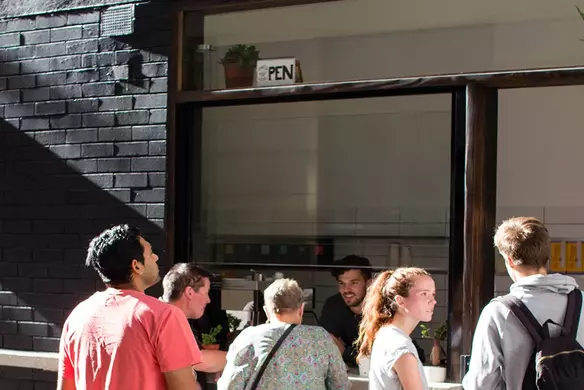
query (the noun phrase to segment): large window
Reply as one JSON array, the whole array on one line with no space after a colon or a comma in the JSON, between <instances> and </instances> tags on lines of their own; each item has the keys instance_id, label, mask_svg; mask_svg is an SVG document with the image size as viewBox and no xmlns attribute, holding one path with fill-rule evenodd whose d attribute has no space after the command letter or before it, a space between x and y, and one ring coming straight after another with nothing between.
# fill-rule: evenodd
<instances>
[{"instance_id":1,"label":"large window","mask_svg":"<svg viewBox=\"0 0 584 390\"><path fill-rule=\"evenodd\" d=\"M280 272L299 280L303 287L313 289L315 298L314 314L320 315L323 302L336 291L336 282L326 270L334 260L353 254L367 257L376 269L415 265L432 271L437 284L439 302L433 321L435 327L447 319L447 277L449 265L449 237L451 118L451 98L449 94L416 96L372 98L205 108L202 117L202 166L201 205L201 230L193 232L192 242L196 261L218 273L241 277L250 276L250 269L255 269L267 276ZM249 298L238 293L228 299L237 307L243 307ZM431 348L430 342L419 340L428 353Z\"/></svg>"},{"instance_id":2,"label":"large window","mask_svg":"<svg viewBox=\"0 0 584 390\"><path fill-rule=\"evenodd\" d=\"M510 92L501 89L584 84L584 69L575 66L581 64L584 23L571 2L541 0L517 1L512 4L474 0L431 1L345 0L276 8L289 0L206 2L208 10L185 9L178 20L180 47L171 96L175 116L170 115L169 145L177 147L169 162L169 218L175 231L168 235L174 260L195 260L228 275L249 276L250 267L270 273L283 270L306 286L318 287L316 306L336 289L326 269L332 261L350 253L369 257L376 269L413 264L432 269L439 289L439 304L446 304L448 294L448 311L438 311L435 320L449 319L450 331L448 362L451 377L458 378L459 355L470 352L471 340L481 308L493 298L494 251L491 237L498 218L540 210L561 225L553 231L578 234L563 224L581 215L579 209L554 210L533 201L562 202L544 191L530 198L522 197L536 181L520 191L513 188L526 180L519 168L533 165L529 152L559 145L562 141L541 142L550 136L536 136L560 124L573 133L577 115L564 116L564 107L578 99L548 96L550 90ZM266 67L257 66L255 59L291 62L302 75L285 81L284 87L264 87ZM545 115L551 104L561 108L560 121L541 120L529 110ZM547 97L540 102L517 106L516 97L529 100L540 93ZM539 169L545 173L566 170L555 165ZM508 171L505 163L522 157L514 170ZM261 5L276 7L250 11L240 10ZM509 203L517 199L529 204L527 208ZM225 64L244 63L239 70ZM551 182L564 180L557 173ZM573 180L567 188L579 188ZM532 70L568 66L573 68ZM563 193L563 199L576 199Z\"/></svg>"},{"instance_id":3,"label":"large window","mask_svg":"<svg viewBox=\"0 0 584 390\"><path fill-rule=\"evenodd\" d=\"M337 254L340 244L342 254L352 245L361 255L371 247L368 254L379 267L396 266L402 262L446 270L450 181L451 100L449 95L418 96L211 108L204 109L202 133L203 168L202 205L208 243L221 243L209 255L206 261L227 263L328 264ZM410 250L417 254L417 244L444 247L434 262L423 256L418 259L402 252ZM246 253L246 244L254 244ZM301 254L302 243L308 245Z\"/></svg>"}]
</instances>

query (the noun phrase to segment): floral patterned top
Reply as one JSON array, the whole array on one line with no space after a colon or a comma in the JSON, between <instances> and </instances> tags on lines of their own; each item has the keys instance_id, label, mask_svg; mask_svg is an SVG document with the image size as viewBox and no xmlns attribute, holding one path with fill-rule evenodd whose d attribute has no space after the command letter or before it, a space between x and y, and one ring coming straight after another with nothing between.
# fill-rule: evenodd
<instances>
[{"instance_id":1,"label":"floral patterned top","mask_svg":"<svg viewBox=\"0 0 584 390\"><path fill-rule=\"evenodd\" d=\"M328 333L322 328L317 326L297 325L286 338L266 368L262 377L259 382L257 389L268 390L349 390L351 386L347 374L347 370L339 350ZM286 324L264 324L244 329L230 347L227 356L227 363L222 375L217 384L218 390L242 390L250 388L258 371L274 345L287 328Z\"/></svg>"}]
</instances>

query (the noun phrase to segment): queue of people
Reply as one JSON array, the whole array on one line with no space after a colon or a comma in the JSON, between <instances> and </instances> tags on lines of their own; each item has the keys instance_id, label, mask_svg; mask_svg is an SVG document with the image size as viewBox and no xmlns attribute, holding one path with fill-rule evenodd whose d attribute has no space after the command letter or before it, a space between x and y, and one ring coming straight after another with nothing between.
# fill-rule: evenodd
<instances>
[{"instance_id":1,"label":"queue of people","mask_svg":"<svg viewBox=\"0 0 584 390\"><path fill-rule=\"evenodd\" d=\"M339 261L333 273L338 283L339 293L328 299L324 306L321 326L302 325L304 308L303 291L293 279L277 279L264 292L264 309L268 323L244 329L230 345L228 352L201 350L187 319L200 319L210 301L210 274L192 263L180 263L171 268L163 280L163 295L158 299L145 295L144 290L160 281L157 256L137 228L121 224L103 232L90 242L86 264L94 268L107 287L79 304L65 322L60 344L58 390L101 389L154 390L201 389L196 379L197 373L217 373L219 390L351 389L346 368L364 359L370 359L369 388L373 390L429 390L423 368L423 353L410 336L419 323L431 321L436 303L436 287L433 279L424 269L411 267L385 271L373 278L368 260L357 256L349 256ZM550 244L549 234L543 224L535 218L516 218L503 222L495 236L495 245L505 259L508 272L514 283L508 297L493 300L482 313L475 334L470 369L463 382L465 389L504 389L547 388L529 386L554 371L548 367L545 375L537 371L533 358L536 345L513 305L523 306L522 313L532 313L535 322L541 324L569 322L572 330L564 335L567 345L583 345L584 327L578 322L582 314L582 297L575 280L565 275L547 275ZM567 364L573 369L555 375L552 380L578 384L584 370L583 349L579 347L549 356L549 360L570 358Z\"/></svg>"},{"instance_id":2,"label":"queue of people","mask_svg":"<svg viewBox=\"0 0 584 390\"><path fill-rule=\"evenodd\" d=\"M266 324L245 328L232 343L228 352L201 350L186 319L200 319L209 303L210 274L192 263L180 263L171 268L163 280L163 295L159 299L146 295L143 291L160 281L158 257L136 227L121 224L105 231L91 241L85 265L93 267L107 287L79 304L66 320L60 342L58 384L58 390L88 389L153 389L200 389L195 373L222 373L217 383L218 389L350 389L346 362L355 363L354 343L361 315L365 322L390 317L373 314L367 310L395 313L395 319L409 319L395 324L397 330L404 324L404 341L409 339L415 360L420 361L417 351L408 335L415 321L432 317L426 306L433 306L435 292L426 279L432 279L421 269L402 269L394 275L385 272L373 282L368 294L376 290L376 306L368 305L365 293L372 278L366 266L358 270L359 259L349 258L342 262L347 266L336 275L344 309L354 314L344 332L338 332L329 324L328 329L302 324L304 306L303 293L297 282L291 279L278 279L264 291L265 310L268 320ZM398 276L406 278L405 289L397 289L404 296L398 298L393 291ZM413 313L425 312L425 318L408 315L402 318L398 313L409 313L413 308ZM420 288L424 288L426 300L416 298ZM369 333L361 340L369 340L376 335ZM383 305L390 300L394 303L387 307Z\"/></svg>"}]
</instances>

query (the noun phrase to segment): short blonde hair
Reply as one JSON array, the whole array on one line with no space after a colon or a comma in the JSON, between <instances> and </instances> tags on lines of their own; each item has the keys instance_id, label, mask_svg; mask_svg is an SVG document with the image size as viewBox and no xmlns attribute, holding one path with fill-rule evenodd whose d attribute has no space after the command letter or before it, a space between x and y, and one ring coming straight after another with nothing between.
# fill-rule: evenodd
<instances>
[{"instance_id":1,"label":"short blonde hair","mask_svg":"<svg viewBox=\"0 0 584 390\"><path fill-rule=\"evenodd\" d=\"M299 309L304 301L303 296L303 291L295 280L291 279L278 279L271 284L264 292L264 302L267 309L271 312L278 314L285 312L290 312Z\"/></svg>"},{"instance_id":2,"label":"short blonde hair","mask_svg":"<svg viewBox=\"0 0 584 390\"><path fill-rule=\"evenodd\" d=\"M510 258L518 265L522 265L526 267L539 269L547 266L550 254L550 239L548 230L543 223L534 217L515 217L503 221L496 231L494 238L494 243L500 253Z\"/></svg>"}]
</instances>

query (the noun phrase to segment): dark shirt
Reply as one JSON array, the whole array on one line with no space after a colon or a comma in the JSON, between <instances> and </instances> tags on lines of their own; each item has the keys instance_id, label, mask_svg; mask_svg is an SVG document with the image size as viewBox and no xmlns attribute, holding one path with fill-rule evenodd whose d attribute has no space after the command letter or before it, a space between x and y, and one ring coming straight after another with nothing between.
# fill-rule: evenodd
<instances>
[{"instance_id":1,"label":"dark shirt","mask_svg":"<svg viewBox=\"0 0 584 390\"><path fill-rule=\"evenodd\" d=\"M339 292L326 300L323 307L321 316L319 319L320 325L326 329L330 333L342 341L345 345L345 350L343 354L343 359L348 365L357 366L356 360L357 352L353 343L358 339L358 330L361 319L361 315L353 313L344 301Z\"/></svg>"},{"instance_id":2,"label":"dark shirt","mask_svg":"<svg viewBox=\"0 0 584 390\"><path fill-rule=\"evenodd\" d=\"M211 305L207 305L204 312L203 316L197 320L189 319L189 323L194 334L200 349L203 349L201 334L210 332L209 331L214 327L218 325L222 325L222 330L216 338L220 346L220 350L226 351L228 347L228 340L229 326L226 311L222 310ZM197 374L197 378L202 390L207 390L209 387L206 378L206 373L198 372Z\"/></svg>"},{"instance_id":3,"label":"dark shirt","mask_svg":"<svg viewBox=\"0 0 584 390\"><path fill-rule=\"evenodd\" d=\"M358 338L359 326L362 316L358 314L353 313L344 301L339 292L326 300L323 307L321 316L319 320L320 325L326 329L330 333L342 341L345 345L345 350L343 354L343 359L347 365L353 366L357 366L356 358L359 351L355 348L354 343ZM413 339L413 343L417 350L421 363L425 364L425 353Z\"/></svg>"}]
</instances>

